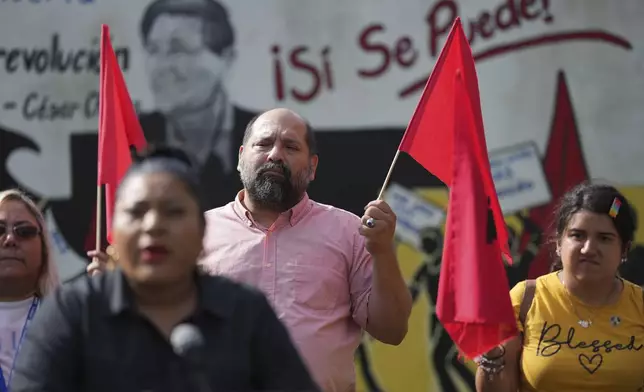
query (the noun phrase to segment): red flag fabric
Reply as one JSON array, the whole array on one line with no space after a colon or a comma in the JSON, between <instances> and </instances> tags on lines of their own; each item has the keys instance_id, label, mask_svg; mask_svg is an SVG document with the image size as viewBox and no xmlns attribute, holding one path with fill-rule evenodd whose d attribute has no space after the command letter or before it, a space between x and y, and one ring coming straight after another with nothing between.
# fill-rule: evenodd
<instances>
[{"instance_id":1,"label":"red flag fabric","mask_svg":"<svg viewBox=\"0 0 644 392\"><path fill-rule=\"evenodd\" d=\"M451 187L453 158L455 106L453 100L456 70L461 70L463 82L467 91L466 98L472 105L477 142L483 148L476 151L485 172L490 174L490 166L485 139L477 77L472 52L463 30L460 17L457 17L452 27L442 50L425 87L419 102L399 146L399 150L411 155L415 160L449 187ZM496 197L491 197L491 207L497 227L497 234L501 249L508 262L512 264L512 257L509 246L507 229L491 175L486 175L483 179L486 190Z\"/></svg>"},{"instance_id":2,"label":"red flag fabric","mask_svg":"<svg viewBox=\"0 0 644 392\"><path fill-rule=\"evenodd\" d=\"M134 146L139 150L147 144L129 94L115 54L110 41L108 25L102 25L101 36L100 61L100 85L98 145L98 167L97 186L105 185L105 199L107 238L111 244L111 225L116 189L121 180L131 163L130 146Z\"/></svg>"},{"instance_id":3,"label":"red flag fabric","mask_svg":"<svg viewBox=\"0 0 644 392\"><path fill-rule=\"evenodd\" d=\"M509 286L496 234L496 229L489 201L497 196L488 192L483 181L484 175L478 153L479 147L474 118L461 77L457 75L454 100L455 118L452 181L450 189L444 249L441 267L436 308L437 315L446 330L462 352L471 360L518 334L516 322L509 294Z\"/></svg>"},{"instance_id":4,"label":"red flag fabric","mask_svg":"<svg viewBox=\"0 0 644 392\"><path fill-rule=\"evenodd\" d=\"M470 47L462 28L459 17L452 28L399 148L411 156L450 188L444 247L439 282L436 310L438 318L462 353L471 360L519 333L518 332L509 294L509 286L502 258L502 252L511 261L506 227L492 178L484 132L476 72Z\"/></svg>"}]
</instances>

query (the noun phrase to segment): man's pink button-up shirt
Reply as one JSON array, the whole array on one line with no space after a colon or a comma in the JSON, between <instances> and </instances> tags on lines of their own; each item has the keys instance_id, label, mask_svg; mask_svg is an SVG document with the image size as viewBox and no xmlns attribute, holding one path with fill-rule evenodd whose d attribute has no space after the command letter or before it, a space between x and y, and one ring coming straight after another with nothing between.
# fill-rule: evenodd
<instances>
[{"instance_id":1,"label":"man's pink button-up shirt","mask_svg":"<svg viewBox=\"0 0 644 392\"><path fill-rule=\"evenodd\" d=\"M242 203L243 190L232 203L206 212L207 230L204 242L205 254L201 262L204 269L211 274L223 275L257 288L264 292L281 320L286 326L315 379L324 391L346 392L355 390L354 352L360 342L361 334L367 323L367 309L371 290L372 260L364 245L364 240L358 231L361 224L359 217L346 211L310 200L307 194L293 209L282 214L270 228L264 228L254 222L251 215Z\"/></svg>"}]
</instances>

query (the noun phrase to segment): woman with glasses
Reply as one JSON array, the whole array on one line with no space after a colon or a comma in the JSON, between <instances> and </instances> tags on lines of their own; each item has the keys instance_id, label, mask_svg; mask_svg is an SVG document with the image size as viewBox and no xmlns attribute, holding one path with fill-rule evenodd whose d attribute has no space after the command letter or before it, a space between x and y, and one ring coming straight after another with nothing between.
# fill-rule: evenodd
<instances>
[{"instance_id":1,"label":"woman with glasses","mask_svg":"<svg viewBox=\"0 0 644 392\"><path fill-rule=\"evenodd\" d=\"M39 305L41 299L59 284L56 267L50 259L50 253L45 230L44 219L39 209L29 197L17 190L0 191L0 368L0 392L5 392L13 371L13 363L21 344L25 332Z\"/></svg>"}]
</instances>

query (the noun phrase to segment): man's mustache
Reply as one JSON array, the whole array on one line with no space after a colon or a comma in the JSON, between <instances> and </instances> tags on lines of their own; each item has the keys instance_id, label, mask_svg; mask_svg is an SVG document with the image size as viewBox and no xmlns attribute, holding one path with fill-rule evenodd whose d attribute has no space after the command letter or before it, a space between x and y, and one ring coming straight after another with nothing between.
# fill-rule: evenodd
<instances>
[{"instance_id":1,"label":"man's mustache","mask_svg":"<svg viewBox=\"0 0 644 392\"><path fill-rule=\"evenodd\" d=\"M269 171L273 171L278 172L282 174L287 178L290 178L290 174L291 174L289 169L286 165L279 163L267 163L269 164L262 165L258 171L258 175L263 175L267 172Z\"/></svg>"}]
</instances>

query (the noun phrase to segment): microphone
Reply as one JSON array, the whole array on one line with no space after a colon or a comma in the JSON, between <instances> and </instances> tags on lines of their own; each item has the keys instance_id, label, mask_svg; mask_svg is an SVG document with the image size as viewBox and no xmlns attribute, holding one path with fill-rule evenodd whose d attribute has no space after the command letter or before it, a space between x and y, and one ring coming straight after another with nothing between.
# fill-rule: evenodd
<instances>
[{"instance_id":1,"label":"microphone","mask_svg":"<svg viewBox=\"0 0 644 392\"><path fill-rule=\"evenodd\" d=\"M173 348L174 352L186 362L192 380L197 392L212 392L205 372L203 368L205 357L205 343L203 335L197 327L189 323L180 324L174 328L170 336L170 342Z\"/></svg>"}]
</instances>

